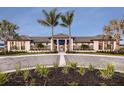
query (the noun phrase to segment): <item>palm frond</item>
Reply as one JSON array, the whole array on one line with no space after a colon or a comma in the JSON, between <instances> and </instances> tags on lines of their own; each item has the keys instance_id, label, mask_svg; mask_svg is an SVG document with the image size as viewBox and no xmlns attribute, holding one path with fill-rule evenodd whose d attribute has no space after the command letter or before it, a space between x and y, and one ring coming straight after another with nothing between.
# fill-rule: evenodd
<instances>
[{"instance_id":1,"label":"palm frond","mask_svg":"<svg viewBox=\"0 0 124 93\"><path fill-rule=\"evenodd\" d=\"M62 13L57 14L55 17L55 21L56 21L60 18L61 14Z\"/></svg>"},{"instance_id":2,"label":"palm frond","mask_svg":"<svg viewBox=\"0 0 124 93\"><path fill-rule=\"evenodd\" d=\"M55 21L54 26L57 26L59 23L60 22L56 22Z\"/></svg>"},{"instance_id":3,"label":"palm frond","mask_svg":"<svg viewBox=\"0 0 124 93\"><path fill-rule=\"evenodd\" d=\"M72 24L74 16L74 11L69 12L71 11L67 11L66 14L61 16L61 19L63 23L69 26Z\"/></svg>"},{"instance_id":4,"label":"palm frond","mask_svg":"<svg viewBox=\"0 0 124 93\"><path fill-rule=\"evenodd\" d=\"M47 21L43 20L39 20L39 23L45 26L50 26L50 25Z\"/></svg>"},{"instance_id":5,"label":"palm frond","mask_svg":"<svg viewBox=\"0 0 124 93\"><path fill-rule=\"evenodd\" d=\"M61 23L63 24L59 24L64 27L68 27L68 25Z\"/></svg>"},{"instance_id":6,"label":"palm frond","mask_svg":"<svg viewBox=\"0 0 124 93\"><path fill-rule=\"evenodd\" d=\"M62 15L61 18L62 22L65 24L67 24L67 20L66 16Z\"/></svg>"},{"instance_id":7,"label":"palm frond","mask_svg":"<svg viewBox=\"0 0 124 93\"><path fill-rule=\"evenodd\" d=\"M42 11L46 18L49 18L49 14L45 11L47 10L44 10Z\"/></svg>"}]
</instances>

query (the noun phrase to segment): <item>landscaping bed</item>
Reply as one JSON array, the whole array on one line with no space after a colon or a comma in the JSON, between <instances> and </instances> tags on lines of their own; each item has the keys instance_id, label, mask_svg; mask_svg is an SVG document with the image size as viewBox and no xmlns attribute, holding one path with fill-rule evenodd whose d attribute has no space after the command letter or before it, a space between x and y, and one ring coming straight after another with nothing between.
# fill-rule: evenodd
<instances>
[{"instance_id":1,"label":"landscaping bed","mask_svg":"<svg viewBox=\"0 0 124 93\"><path fill-rule=\"evenodd\" d=\"M93 54L100 55L104 55L117 56L124 56L124 52L115 52L103 51L98 51L96 52L67 52L67 54Z\"/></svg>"},{"instance_id":2,"label":"landscaping bed","mask_svg":"<svg viewBox=\"0 0 124 93\"><path fill-rule=\"evenodd\" d=\"M7 78L8 75L8 79L0 85L7 86L24 86L28 85L33 86L67 86L107 86L123 86L124 84L124 77L123 73L115 72L113 72L113 68L109 67L107 72L107 68L106 70L102 70L94 69L90 64L89 68L77 67L73 65L70 67L58 67L56 66L49 68L44 67L40 68L40 66L37 66L36 69L30 70L21 71L18 69L14 72L7 74L5 74ZM103 72L101 77L101 71L105 71L104 72L104 75ZM6 78L2 79L5 80L5 79Z\"/></svg>"},{"instance_id":3,"label":"landscaping bed","mask_svg":"<svg viewBox=\"0 0 124 93\"><path fill-rule=\"evenodd\" d=\"M15 51L17 52L9 51L11 52L6 52L6 54L3 53L5 52L0 52L0 56L13 56L26 55L39 54L54 54L59 52L25 52L21 51L23 52L19 52Z\"/></svg>"}]
</instances>

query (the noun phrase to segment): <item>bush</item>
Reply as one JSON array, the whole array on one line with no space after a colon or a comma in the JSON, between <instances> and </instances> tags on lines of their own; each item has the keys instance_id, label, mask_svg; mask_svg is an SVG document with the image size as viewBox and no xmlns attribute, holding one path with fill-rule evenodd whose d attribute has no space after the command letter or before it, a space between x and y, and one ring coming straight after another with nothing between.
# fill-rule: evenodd
<instances>
[{"instance_id":1,"label":"bush","mask_svg":"<svg viewBox=\"0 0 124 93\"><path fill-rule=\"evenodd\" d=\"M62 73L66 75L67 74L69 73L69 69L71 69L67 66L65 66L64 68L63 66Z\"/></svg>"},{"instance_id":2,"label":"bush","mask_svg":"<svg viewBox=\"0 0 124 93\"><path fill-rule=\"evenodd\" d=\"M107 79L111 79L114 74L114 66L112 64L108 64L106 68L104 69L106 70L100 70L101 76L102 78Z\"/></svg>"},{"instance_id":3,"label":"bush","mask_svg":"<svg viewBox=\"0 0 124 93\"><path fill-rule=\"evenodd\" d=\"M78 86L78 83L74 81L69 83L68 81L67 85L70 86Z\"/></svg>"},{"instance_id":4,"label":"bush","mask_svg":"<svg viewBox=\"0 0 124 93\"><path fill-rule=\"evenodd\" d=\"M36 71L40 77L42 77L47 78L47 77L49 73L48 67L47 69L45 66L43 66L37 65L36 70Z\"/></svg>"},{"instance_id":5,"label":"bush","mask_svg":"<svg viewBox=\"0 0 124 93\"><path fill-rule=\"evenodd\" d=\"M29 79L28 78L30 77L30 71L29 70L25 70L24 72L23 70L23 78L25 81Z\"/></svg>"},{"instance_id":6,"label":"bush","mask_svg":"<svg viewBox=\"0 0 124 93\"><path fill-rule=\"evenodd\" d=\"M58 63L54 63L53 65L56 70L59 66L59 64Z\"/></svg>"},{"instance_id":7,"label":"bush","mask_svg":"<svg viewBox=\"0 0 124 93\"><path fill-rule=\"evenodd\" d=\"M41 68L41 65L37 64L36 67L35 72L40 72Z\"/></svg>"},{"instance_id":8,"label":"bush","mask_svg":"<svg viewBox=\"0 0 124 93\"><path fill-rule=\"evenodd\" d=\"M15 67L16 71L16 75L22 74L21 73L21 66L18 64L16 64Z\"/></svg>"},{"instance_id":9,"label":"bush","mask_svg":"<svg viewBox=\"0 0 124 93\"><path fill-rule=\"evenodd\" d=\"M78 72L82 77L85 73L86 72L84 67L80 67L78 71Z\"/></svg>"},{"instance_id":10,"label":"bush","mask_svg":"<svg viewBox=\"0 0 124 93\"><path fill-rule=\"evenodd\" d=\"M6 52L6 56L7 55L11 55L18 54L26 54L28 52L22 51L8 51L10 52ZM5 55L5 54L4 52L0 52L0 55Z\"/></svg>"},{"instance_id":11,"label":"bush","mask_svg":"<svg viewBox=\"0 0 124 93\"><path fill-rule=\"evenodd\" d=\"M94 71L94 66L91 64L90 63L88 70L90 71Z\"/></svg>"},{"instance_id":12,"label":"bush","mask_svg":"<svg viewBox=\"0 0 124 93\"><path fill-rule=\"evenodd\" d=\"M116 51L97 51L97 53L101 53L110 54L124 54L124 51L122 47L120 50Z\"/></svg>"},{"instance_id":13,"label":"bush","mask_svg":"<svg viewBox=\"0 0 124 93\"><path fill-rule=\"evenodd\" d=\"M77 67L77 63L75 62L71 62L70 61L69 66L71 69L76 69Z\"/></svg>"},{"instance_id":14,"label":"bush","mask_svg":"<svg viewBox=\"0 0 124 93\"><path fill-rule=\"evenodd\" d=\"M4 85L8 80L9 75L5 73L1 73L0 71L0 85Z\"/></svg>"}]
</instances>

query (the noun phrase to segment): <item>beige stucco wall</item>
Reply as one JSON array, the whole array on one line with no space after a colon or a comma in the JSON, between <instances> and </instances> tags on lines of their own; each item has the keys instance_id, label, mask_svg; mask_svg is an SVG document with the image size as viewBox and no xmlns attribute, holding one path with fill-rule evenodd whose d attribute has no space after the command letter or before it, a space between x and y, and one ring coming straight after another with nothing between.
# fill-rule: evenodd
<instances>
[{"instance_id":1,"label":"beige stucco wall","mask_svg":"<svg viewBox=\"0 0 124 93\"><path fill-rule=\"evenodd\" d=\"M27 51L27 53L30 49L30 41L11 41L7 41L7 51L14 51L12 50L10 48L10 42L14 42L13 43L15 46L15 42L16 42L16 46L20 48L18 49L16 50L18 51ZM25 50L21 50L21 42L24 42L25 44ZM15 49L14 52L15 51L16 51Z\"/></svg>"},{"instance_id":2,"label":"beige stucco wall","mask_svg":"<svg viewBox=\"0 0 124 93\"><path fill-rule=\"evenodd\" d=\"M93 43L93 48L96 52L99 48L99 41L93 41L94 45Z\"/></svg>"}]
</instances>

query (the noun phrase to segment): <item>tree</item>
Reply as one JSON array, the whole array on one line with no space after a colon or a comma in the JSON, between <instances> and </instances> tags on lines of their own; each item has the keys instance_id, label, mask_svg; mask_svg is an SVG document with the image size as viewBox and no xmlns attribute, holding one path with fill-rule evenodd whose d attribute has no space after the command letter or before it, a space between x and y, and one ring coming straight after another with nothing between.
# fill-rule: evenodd
<instances>
[{"instance_id":1,"label":"tree","mask_svg":"<svg viewBox=\"0 0 124 93\"><path fill-rule=\"evenodd\" d=\"M62 23L60 25L64 27L68 28L69 34L69 51L71 48L71 43L70 45L71 39L71 26L73 21L74 15L74 11L68 11L68 13L67 11L65 15L61 15L61 17Z\"/></svg>"},{"instance_id":2,"label":"tree","mask_svg":"<svg viewBox=\"0 0 124 93\"><path fill-rule=\"evenodd\" d=\"M42 11L45 17L45 18L43 21L42 19L38 20L38 24L39 23L44 26L49 27L51 27L52 31L51 29L52 33L52 43L53 43L54 30L54 26L55 27L60 23L58 21L60 17L61 13L57 13L57 9L56 8L48 12L45 10ZM52 44L52 45L53 45L54 44ZM52 47L53 49L53 46Z\"/></svg>"},{"instance_id":3,"label":"tree","mask_svg":"<svg viewBox=\"0 0 124 93\"><path fill-rule=\"evenodd\" d=\"M18 26L14 24L9 22L10 21L4 20L3 19L0 23L0 36L1 38L4 42L4 51L5 55L6 53L7 48L6 50L7 47L7 38L8 40L11 36L13 39L16 34L16 32L15 32L19 27Z\"/></svg>"},{"instance_id":4,"label":"tree","mask_svg":"<svg viewBox=\"0 0 124 93\"><path fill-rule=\"evenodd\" d=\"M114 38L116 41L116 46L115 50L118 51L120 48L120 40L123 33L124 35L124 19L123 19L120 21L114 20L110 21L110 25L109 26L105 26L104 30L105 38L109 39Z\"/></svg>"}]
</instances>

